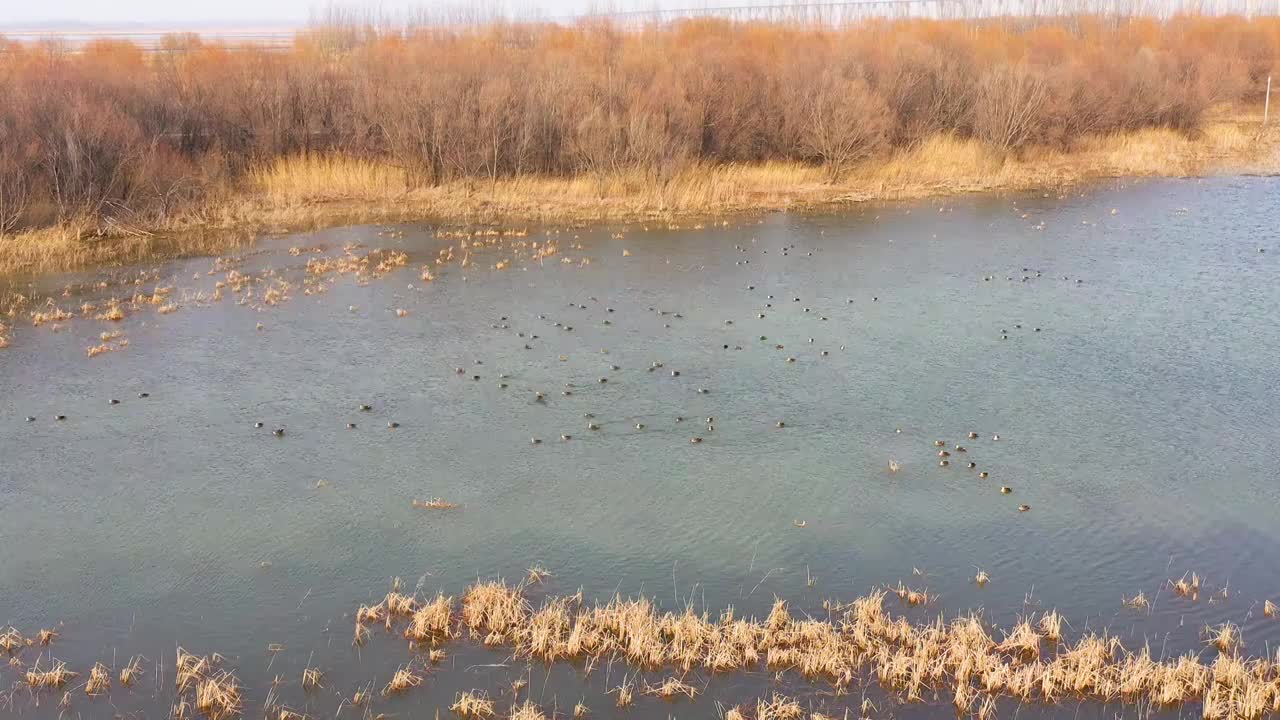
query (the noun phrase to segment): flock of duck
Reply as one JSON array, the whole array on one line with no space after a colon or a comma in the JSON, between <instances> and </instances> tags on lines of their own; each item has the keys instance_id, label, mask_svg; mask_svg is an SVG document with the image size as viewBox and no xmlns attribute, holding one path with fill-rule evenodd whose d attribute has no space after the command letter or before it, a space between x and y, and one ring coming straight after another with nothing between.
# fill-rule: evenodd
<instances>
[{"instance_id":1,"label":"flock of duck","mask_svg":"<svg viewBox=\"0 0 1280 720\"><path fill-rule=\"evenodd\" d=\"M808 305L800 295L788 294L781 298L753 284L745 284L744 291L753 300L744 306L751 308L748 317L722 319L723 337L712 339L701 337L691 339L721 350L742 351L749 344L785 352L788 346L765 335L743 330L755 321L782 317L790 337L801 323L810 323L817 330L836 313ZM548 360L543 352L550 343L539 332L573 334L577 324L598 323L597 332L607 333L619 329L620 318L633 319L642 305L616 306L591 295L586 301L567 302L568 315L557 318L546 312L528 313L527 325L542 324L547 329L536 332L533 327L514 328L512 316L503 315L489 325L490 329L513 335L518 349L535 353L529 364ZM714 437L717 417L674 408L670 416L671 427L689 428L687 442L696 446ZM837 342L821 343L817 331L801 344L809 349L808 359L815 361L830 357L835 348L842 352L847 347ZM642 308L666 330L685 319L684 311L648 305ZM598 408L583 407L582 418L586 433L601 432L605 421ZM950 467L952 454L967 453L965 446L937 441L939 466ZM484 380L485 359L474 359L472 371L460 366L452 368L456 376L474 381ZM653 359L643 369L644 373L681 378L681 369L667 367L666 360ZM545 387L528 389L533 404L547 406L555 391ZM1023 267L1021 275L1007 274L1006 280L1027 283L1044 276L1042 271ZM557 393L564 399L572 398L579 389L574 381L567 378ZM513 372L498 372L495 379L499 390L512 388ZM770 250L756 246L735 245L735 251L742 256L754 251L767 256ZM848 297L843 305L854 306L863 302L880 303L879 295L864 299ZM779 358L784 367L797 364L799 355L780 352ZM791 257L798 247L795 243L775 248L783 258ZM704 384L690 389L698 395L712 395L716 390ZM557 433L562 444L574 441L575 435L566 429ZM274 426L269 432L280 439L288 434L286 426ZM782 430L788 427L785 417L770 421L774 429ZM360 413L374 413L373 405L364 401L357 406ZM609 373L626 373L618 363L607 362ZM646 422L628 422L637 432L648 429ZM265 430L268 424L256 419L251 422L255 430ZM544 444L542 436L532 435L528 442L535 446ZM594 381L603 387L611 381L606 373ZM386 427L393 431L401 426L397 420L386 420ZM345 421L348 431L361 428L357 422ZM735 261L739 266L750 264L752 258L744 257ZM583 312L599 311L599 318L583 317ZM1000 329L1001 339L1009 339L1008 327ZM982 470L977 473L980 479L988 479L990 471ZM966 469L977 470L976 462L966 461ZM1001 493L1012 494L1012 487L1000 486ZM892 460L889 471L896 472L900 466ZM993 282L995 275L984 275L983 282ZM565 362L568 356L556 353L555 358ZM112 397L108 402L117 406L121 401ZM54 420L65 421L67 417L59 413ZM803 257L813 257L815 251L805 251ZM1024 330L1023 324L1013 324L1014 330ZM976 432L969 432L970 440L979 438ZM27 422L36 422L36 416L26 416ZM1026 511L1031 508L1023 503L1018 510ZM1027 328L1038 334L1042 327ZM397 312L397 317L407 317L407 313ZM1083 279L1075 279L1074 284L1083 284ZM703 314L710 308L697 308ZM150 397L145 391L138 398Z\"/></svg>"}]
</instances>

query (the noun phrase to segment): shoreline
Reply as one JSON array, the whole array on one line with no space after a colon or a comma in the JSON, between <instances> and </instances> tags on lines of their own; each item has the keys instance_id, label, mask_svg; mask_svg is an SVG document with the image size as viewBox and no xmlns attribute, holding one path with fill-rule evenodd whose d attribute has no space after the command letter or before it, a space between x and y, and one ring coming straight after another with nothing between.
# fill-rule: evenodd
<instances>
[{"instance_id":1,"label":"shoreline","mask_svg":"<svg viewBox=\"0 0 1280 720\"><path fill-rule=\"evenodd\" d=\"M1151 129L1085 139L1069 152L1035 147L1016 157L1001 157L974 140L939 134L918 146L862 163L833 183L821 167L790 163L691 166L661 180L641 171L619 171L608 174L462 181L410 190L396 167L339 156L295 156L253 173L245 186L170 219L135 228L112 222L98 229L75 223L26 231L1 239L6 252L0 257L0 285L51 274L194 256L209 256L253 244L260 237L359 224L429 222L459 226L582 226L596 224L672 223L733 215L836 209L866 202L914 200L977 193L1061 190L1113 178L1189 178L1222 175L1271 175L1280 173L1280 126L1263 126L1260 112L1223 110L1209 120L1195 138L1171 130Z\"/></svg>"}]
</instances>

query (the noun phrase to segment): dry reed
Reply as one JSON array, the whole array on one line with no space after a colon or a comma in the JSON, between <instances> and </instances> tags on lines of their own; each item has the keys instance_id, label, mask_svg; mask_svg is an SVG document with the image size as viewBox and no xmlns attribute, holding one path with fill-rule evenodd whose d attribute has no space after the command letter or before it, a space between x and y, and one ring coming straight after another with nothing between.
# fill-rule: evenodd
<instances>
[{"instance_id":1,"label":"dry reed","mask_svg":"<svg viewBox=\"0 0 1280 720\"><path fill-rule=\"evenodd\" d=\"M392 678L382 690L383 696L388 696L402 693L419 686L423 681L422 677L415 674L409 666L401 666L395 672Z\"/></svg>"},{"instance_id":2,"label":"dry reed","mask_svg":"<svg viewBox=\"0 0 1280 720\"><path fill-rule=\"evenodd\" d=\"M105 693L110 690L111 684L110 676L108 668L100 662L94 665L91 669L90 674L85 686L85 691L87 695L94 696Z\"/></svg>"},{"instance_id":3,"label":"dry reed","mask_svg":"<svg viewBox=\"0 0 1280 720\"><path fill-rule=\"evenodd\" d=\"M459 692L450 710L464 718L477 718L481 719L493 717L496 713L494 702L482 694L477 694L470 692Z\"/></svg>"},{"instance_id":4,"label":"dry reed","mask_svg":"<svg viewBox=\"0 0 1280 720\"><path fill-rule=\"evenodd\" d=\"M75 678L78 674L67 669L64 662L56 660L51 660L51 668L42 671L39 659L35 665L25 673L25 679L29 687L35 690L61 689L66 683Z\"/></svg>"},{"instance_id":5,"label":"dry reed","mask_svg":"<svg viewBox=\"0 0 1280 720\"><path fill-rule=\"evenodd\" d=\"M129 661L120 671L119 679L122 686L126 688L132 687L139 677L141 673L141 656L133 656Z\"/></svg>"},{"instance_id":6,"label":"dry reed","mask_svg":"<svg viewBox=\"0 0 1280 720\"><path fill-rule=\"evenodd\" d=\"M510 720L547 720L546 716L537 705L531 702L526 702L514 708L513 708L510 716Z\"/></svg>"}]
</instances>

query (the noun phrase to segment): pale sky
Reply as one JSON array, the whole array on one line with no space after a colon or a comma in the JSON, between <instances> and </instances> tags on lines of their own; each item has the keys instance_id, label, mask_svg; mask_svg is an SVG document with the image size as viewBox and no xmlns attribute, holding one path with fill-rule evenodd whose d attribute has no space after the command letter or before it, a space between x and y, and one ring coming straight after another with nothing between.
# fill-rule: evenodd
<instances>
[{"instance_id":1,"label":"pale sky","mask_svg":"<svg viewBox=\"0 0 1280 720\"><path fill-rule=\"evenodd\" d=\"M238 22L268 21L305 22L315 9L322 9L330 4L325 0L0 0L0 26L51 21L66 21L109 24L141 22L151 24L161 23ZM485 8L504 7L523 10L535 7L542 16L553 17L607 9L650 9L656 7L698 7L714 3L698 0L681 4L680 0L523 0L499 2L479 0L478 4ZM457 8L473 4L456 0L382 0L367 2L336 2L341 7L373 7L393 12L398 10L441 7ZM722 4L749 4L740 0Z\"/></svg>"}]
</instances>

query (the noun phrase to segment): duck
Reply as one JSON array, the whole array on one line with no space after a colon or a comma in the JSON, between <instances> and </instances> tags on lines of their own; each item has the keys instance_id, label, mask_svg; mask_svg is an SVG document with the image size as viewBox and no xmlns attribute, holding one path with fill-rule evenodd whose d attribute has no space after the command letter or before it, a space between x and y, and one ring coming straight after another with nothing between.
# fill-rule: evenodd
<instances>
[{"instance_id":1,"label":"duck","mask_svg":"<svg viewBox=\"0 0 1280 720\"><path fill-rule=\"evenodd\" d=\"M978 474L980 478L985 479L989 477L989 472L987 471L982 471Z\"/></svg>"},{"instance_id":2,"label":"duck","mask_svg":"<svg viewBox=\"0 0 1280 720\"><path fill-rule=\"evenodd\" d=\"M945 441L941 440L935 440L934 443L935 446L941 447L945 445Z\"/></svg>"},{"instance_id":3,"label":"duck","mask_svg":"<svg viewBox=\"0 0 1280 720\"><path fill-rule=\"evenodd\" d=\"M531 444L535 445L540 444L542 443L541 439L536 437L532 437L531 440Z\"/></svg>"},{"instance_id":4,"label":"duck","mask_svg":"<svg viewBox=\"0 0 1280 720\"><path fill-rule=\"evenodd\" d=\"M785 428L786 425L785 422L780 420L776 422L776 427L779 428Z\"/></svg>"},{"instance_id":5,"label":"duck","mask_svg":"<svg viewBox=\"0 0 1280 720\"><path fill-rule=\"evenodd\" d=\"M601 429L599 425L595 423L588 423L587 427L588 429L593 431Z\"/></svg>"},{"instance_id":6,"label":"duck","mask_svg":"<svg viewBox=\"0 0 1280 720\"><path fill-rule=\"evenodd\" d=\"M273 431L273 435L277 437L283 437L285 434L285 428L278 428Z\"/></svg>"},{"instance_id":7,"label":"duck","mask_svg":"<svg viewBox=\"0 0 1280 720\"><path fill-rule=\"evenodd\" d=\"M33 416L26 416L26 422L35 422L37 418Z\"/></svg>"},{"instance_id":8,"label":"duck","mask_svg":"<svg viewBox=\"0 0 1280 720\"><path fill-rule=\"evenodd\" d=\"M949 460L945 459L941 459L938 466L945 467L949 466Z\"/></svg>"},{"instance_id":9,"label":"duck","mask_svg":"<svg viewBox=\"0 0 1280 720\"><path fill-rule=\"evenodd\" d=\"M1000 440L1000 436L997 434L993 434L992 440L994 441L998 441Z\"/></svg>"},{"instance_id":10,"label":"duck","mask_svg":"<svg viewBox=\"0 0 1280 720\"><path fill-rule=\"evenodd\" d=\"M635 429L640 430L641 430L645 429L645 425L642 423L636 423L635 428Z\"/></svg>"},{"instance_id":11,"label":"duck","mask_svg":"<svg viewBox=\"0 0 1280 720\"><path fill-rule=\"evenodd\" d=\"M1031 506L1027 504L1021 504L1023 505L1019 505L1018 510L1021 512L1026 512L1030 510Z\"/></svg>"},{"instance_id":12,"label":"duck","mask_svg":"<svg viewBox=\"0 0 1280 720\"><path fill-rule=\"evenodd\" d=\"M702 442L702 438L698 437L694 436L696 437L691 438L690 442L694 444L697 444Z\"/></svg>"},{"instance_id":13,"label":"duck","mask_svg":"<svg viewBox=\"0 0 1280 720\"><path fill-rule=\"evenodd\" d=\"M400 423L393 421L389 422L388 421L387 427L390 429L395 429L400 427Z\"/></svg>"},{"instance_id":14,"label":"duck","mask_svg":"<svg viewBox=\"0 0 1280 720\"><path fill-rule=\"evenodd\" d=\"M560 438L561 438L562 441L567 441L571 440L572 436L567 434L561 434Z\"/></svg>"},{"instance_id":15,"label":"duck","mask_svg":"<svg viewBox=\"0 0 1280 720\"><path fill-rule=\"evenodd\" d=\"M56 421L62 421L66 420L67 416L65 415L57 415L55 418Z\"/></svg>"},{"instance_id":16,"label":"duck","mask_svg":"<svg viewBox=\"0 0 1280 720\"><path fill-rule=\"evenodd\" d=\"M999 491L1003 494L1008 494L1012 493L1012 488L1007 486L1002 486Z\"/></svg>"},{"instance_id":17,"label":"duck","mask_svg":"<svg viewBox=\"0 0 1280 720\"><path fill-rule=\"evenodd\" d=\"M942 450L938 452L938 456L941 457L949 457L951 453L946 450Z\"/></svg>"},{"instance_id":18,"label":"duck","mask_svg":"<svg viewBox=\"0 0 1280 720\"><path fill-rule=\"evenodd\" d=\"M970 439L976 439L979 437L977 432L975 431L971 431L966 435Z\"/></svg>"},{"instance_id":19,"label":"duck","mask_svg":"<svg viewBox=\"0 0 1280 720\"><path fill-rule=\"evenodd\" d=\"M254 423L254 428L256 429L260 429L264 427L264 423L260 421Z\"/></svg>"},{"instance_id":20,"label":"duck","mask_svg":"<svg viewBox=\"0 0 1280 720\"><path fill-rule=\"evenodd\" d=\"M150 397L150 393L146 392L142 392L137 395L141 399L145 399Z\"/></svg>"},{"instance_id":21,"label":"duck","mask_svg":"<svg viewBox=\"0 0 1280 720\"><path fill-rule=\"evenodd\" d=\"M967 469L972 469L976 468L976 463L972 462L968 462L966 465Z\"/></svg>"},{"instance_id":22,"label":"duck","mask_svg":"<svg viewBox=\"0 0 1280 720\"><path fill-rule=\"evenodd\" d=\"M112 405L117 405L121 402L117 399L113 398L109 400L109 404Z\"/></svg>"},{"instance_id":23,"label":"duck","mask_svg":"<svg viewBox=\"0 0 1280 720\"><path fill-rule=\"evenodd\" d=\"M957 452L967 452L967 449L963 446L959 445L955 445L953 449Z\"/></svg>"},{"instance_id":24,"label":"duck","mask_svg":"<svg viewBox=\"0 0 1280 720\"><path fill-rule=\"evenodd\" d=\"M357 427L356 423L348 422L346 425L347 429L356 429Z\"/></svg>"}]
</instances>

